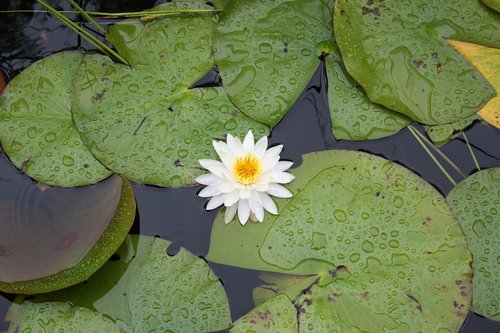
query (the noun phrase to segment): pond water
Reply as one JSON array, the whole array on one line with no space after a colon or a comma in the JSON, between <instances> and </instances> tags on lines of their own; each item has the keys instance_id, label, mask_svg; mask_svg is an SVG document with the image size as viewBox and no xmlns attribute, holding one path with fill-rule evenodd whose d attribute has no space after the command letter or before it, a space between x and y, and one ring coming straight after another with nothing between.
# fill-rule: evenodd
<instances>
[{"instance_id":1,"label":"pond water","mask_svg":"<svg viewBox=\"0 0 500 333\"><path fill-rule=\"evenodd\" d=\"M323 63L318 69L307 88L280 124L272 130L270 144L284 144L283 159L293 160L296 166L300 164L302 153L330 149L346 149L366 151L397 162L414 171L433 185L445 196L453 186L424 151L407 129L388 138L363 142L337 141L332 137L326 97L327 85ZM138 214L131 233L159 236L172 241L175 247L183 247L200 256L207 255L211 226L217 211L206 212L204 208L205 201L195 195L201 188L169 189L133 184L138 207ZM45 14L0 14L3 23L0 29L0 66L7 78L11 78L35 61L58 51L78 48L92 49L88 44L52 17ZM253 308L252 289L260 283L257 271L240 269L211 263L211 267L223 282L229 298L233 319L238 318ZM482 123L476 123L466 131L474 152L482 168L500 166L500 131ZM464 173L469 174L475 170L474 162L463 139L457 138L441 149ZM90 0L83 1L85 10L108 11L130 11L153 7L155 1L141 1L141 8L137 8L138 2L133 0L111 1ZM0 200L7 196L5 184L14 182L21 187L33 182L15 168L3 154L0 158ZM500 322L490 321L471 312L461 332L500 332ZM0 10L41 8L29 0L4 0L0 6ZM14 296L3 294L0 298L0 332L8 327L3 318ZM46 1L60 9L71 9L67 1ZM203 84L210 84L218 76L213 73ZM450 169L450 173L457 181L460 175Z\"/></svg>"}]
</instances>

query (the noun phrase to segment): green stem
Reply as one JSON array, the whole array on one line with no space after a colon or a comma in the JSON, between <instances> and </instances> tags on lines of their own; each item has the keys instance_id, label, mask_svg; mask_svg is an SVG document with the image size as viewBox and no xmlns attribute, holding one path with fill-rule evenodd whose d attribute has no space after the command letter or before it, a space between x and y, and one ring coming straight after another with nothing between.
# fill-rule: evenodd
<instances>
[{"instance_id":1,"label":"green stem","mask_svg":"<svg viewBox=\"0 0 500 333\"><path fill-rule=\"evenodd\" d=\"M411 132L422 147L431 158L438 167L453 185L456 186L457 184L437 159L432 153L421 139L418 134L415 133L419 131L417 131L410 125L408 127L410 131Z\"/></svg>"},{"instance_id":2,"label":"green stem","mask_svg":"<svg viewBox=\"0 0 500 333\"><path fill-rule=\"evenodd\" d=\"M77 33L86 40L92 45L110 56L114 57L125 65L129 65L127 61L117 53L94 36L84 29L79 26L54 8L49 5L42 0L35 0L39 3L46 8L55 16L65 24L71 29Z\"/></svg>"},{"instance_id":3,"label":"green stem","mask_svg":"<svg viewBox=\"0 0 500 333\"><path fill-rule=\"evenodd\" d=\"M67 0L72 6L76 8L78 12L86 18L88 22L95 26L102 34L106 33L105 29L96 22L90 15L73 0Z\"/></svg>"},{"instance_id":4,"label":"green stem","mask_svg":"<svg viewBox=\"0 0 500 333\"><path fill-rule=\"evenodd\" d=\"M465 133L466 132L461 131L461 133L463 136L465 140L467 146L470 152L474 162L478 171L482 170L481 169L474 153L467 137Z\"/></svg>"},{"instance_id":5,"label":"green stem","mask_svg":"<svg viewBox=\"0 0 500 333\"><path fill-rule=\"evenodd\" d=\"M414 128L413 128L415 131L417 135L419 135L422 140L436 152L438 153L440 157L444 159L452 168L464 178L468 177L452 162L439 148L438 148L430 141L428 140L426 136L419 131Z\"/></svg>"}]
</instances>

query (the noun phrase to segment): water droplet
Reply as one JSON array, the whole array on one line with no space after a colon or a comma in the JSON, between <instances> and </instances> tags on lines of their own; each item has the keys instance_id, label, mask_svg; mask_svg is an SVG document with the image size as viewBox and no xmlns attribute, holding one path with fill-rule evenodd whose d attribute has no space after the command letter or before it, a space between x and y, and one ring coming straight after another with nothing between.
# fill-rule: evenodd
<instances>
[{"instance_id":1,"label":"water droplet","mask_svg":"<svg viewBox=\"0 0 500 333\"><path fill-rule=\"evenodd\" d=\"M62 159L63 166L64 165L69 167L74 165L74 160L71 156L65 155L64 155Z\"/></svg>"},{"instance_id":2,"label":"water droplet","mask_svg":"<svg viewBox=\"0 0 500 333\"><path fill-rule=\"evenodd\" d=\"M343 222L346 221L346 213L342 210L338 209L334 211L334 215L335 219L339 222Z\"/></svg>"},{"instance_id":3,"label":"water droplet","mask_svg":"<svg viewBox=\"0 0 500 333\"><path fill-rule=\"evenodd\" d=\"M365 240L362 244L362 250L367 253L369 253L373 252L374 248L374 244L367 240Z\"/></svg>"}]
</instances>

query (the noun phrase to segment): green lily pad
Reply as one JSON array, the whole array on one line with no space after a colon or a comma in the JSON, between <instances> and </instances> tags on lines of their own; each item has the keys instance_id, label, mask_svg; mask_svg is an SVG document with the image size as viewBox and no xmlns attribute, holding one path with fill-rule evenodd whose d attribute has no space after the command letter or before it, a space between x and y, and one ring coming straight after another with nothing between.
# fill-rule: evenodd
<instances>
[{"instance_id":1,"label":"green lily pad","mask_svg":"<svg viewBox=\"0 0 500 333\"><path fill-rule=\"evenodd\" d=\"M71 286L87 279L108 260L125 238L135 218L135 202L132 188L127 180L116 175L94 186L71 189L49 188L42 192L32 184L19 188L19 184L7 183L3 185L11 188L12 198L2 202L0 212L0 223L2 231L0 235L0 290L4 292L23 294L43 293Z\"/></svg>"},{"instance_id":2,"label":"green lily pad","mask_svg":"<svg viewBox=\"0 0 500 333\"><path fill-rule=\"evenodd\" d=\"M365 140L382 138L393 134L406 127L411 123L411 119L401 114L374 103L367 97L365 92L346 70L337 45L333 38L329 46L329 54L326 58L326 64L328 83L328 95L332 127L333 133L336 139L357 140Z\"/></svg>"},{"instance_id":3,"label":"green lily pad","mask_svg":"<svg viewBox=\"0 0 500 333\"><path fill-rule=\"evenodd\" d=\"M163 89L162 94L167 94L181 88L189 87L211 70L214 65L212 53L212 48L215 25L212 19L213 13L184 13L145 20L133 19L127 19L109 27L109 32L106 36L107 40L111 42L121 56L125 58L136 71L145 71L144 76L151 75L158 79L165 80L166 86L157 89ZM198 9L214 9L210 6L194 2L171 2L158 6L148 11ZM136 85L142 84L142 81L135 81Z\"/></svg>"},{"instance_id":4,"label":"green lily pad","mask_svg":"<svg viewBox=\"0 0 500 333\"><path fill-rule=\"evenodd\" d=\"M97 311L113 319L128 332L208 332L225 329L230 326L231 321L227 297L220 281L203 260L182 248L173 256L166 253L171 242L153 237L130 235L113 258L84 283L62 290L34 298L37 302L50 300L65 301Z\"/></svg>"},{"instance_id":5,"label":"green lily pad","mask_svg":"<svg viewBox=\"0 0 500 333\"><path fill-rule=\"evenodd\" d=\"M214 45L214 57L221 74L224 88L231 100L240 110L254 119L272 126L277 124L302 92L318 66L319 62L316 48L317 44L331 37L331 8L326 2L310 0L279 1L233 0L226 5L220 16L216 29Z\"/></svg>"},{"instance_id":6,"label":"green lily pad","mask_svg":"<svg viewBox=\"0 0 500 333\"><path fill-rule=\"evenodd\" d=\"M498 287L500 283L500 258L498 249L500 248L500 168L493 168L477 172L460 183L448 194L447 199L461 226L467 238L468 244L473 256L473 268L474 272L473 283L473 300L472 309L482 315L500 321L500 291Z\"/></svg>"},{"instance_id":7,"label":"green lily pad","mask_svg":"<svg viewBox=\"0 0 500 333\"><path fill-rule=\"evenodd\" d=\"M4 150L14 164L25 173L37 180L51 185L66 186L78 186L92 184L111 176L111 172L96 160L83 143L74 125L71 113L71 83L83 57L83 53L75 51L57 53L37 62L22 72L11 81L0 98L0 140Z\"/></svg>"},{"instance_id":8,"label":"green lily pad","mask_svg":"<svg viewBox=\"0 0 500 333\"><path fill-rule=\"evenodd\" d=\"M201 158L209 158L216 159L216 154L212 147L212 139L223 139L228 132L241 136L251 128L257 136L267 135L268 131L267 127L256 122L239 112L231 103L221 88L186 89L170 95L168 83L152 74L146 76L143 71L134 71L125 66L114 64L110 58L99 55L87 55L82 62L81 72L86 74L75 81L75 103L73 108L74 120L83 140L95 156L112 170L140 183L176 187L194 184L194 178L203 173L197 161ZM89 80L94 84L88 85Z\"/></svg>"},{"instance_id":9,"label":"green lily pad","mask_svg":"<svg viewBox=\"0 0 500 333\"><path fill-rule=\"evenodd\" d=\"M499 13L500 13L500 1L498 0L481 0L483 3L484 4Z\"/></svg>"},{"instance_id":10,"label":"green lily pad","mask_svg":"<svg viewBox=\"0 0 500 333\"><path fill-rule=\"evenodd\" d=\"M91 310L73 305L69 303L54 302L40 303L34 303L26 300L22 305L12 304L7 315L6 321L12 322L8 329L7 333L22 332L62 332L85 333L103 333L101 332L118 333L123 332L113 321L106 317Z\"/></svg>"},{"instance_id":11,"label":"green lily pad","mask_svg":"<svg viewBox=\"0 0 500 333\"><path fill-rule=\"evenodd\" d=\"M499 47L498 32L500 28L500 21L497 14L484 6L478 0L466 1L458 0L432 3L422 0L408 2L394 1L338 0L335 5L334 18L335 35L347 69L356 81L365 89L370 100L402 113L414 120L430 125L451 123L476 113L489 99L495 95L495 91L479 72L449 45L445 39L451 38Z\"/></svg>"},{"instance_id":12,"label":"green lily pad","mask_svg":"<svg viewBox=\"0 0 500 333\"><path fill-rule=\"evenodd\" d=\"M354 280L369 285L370 275L394 288L400 296L404 292L419 300L423 312L417 312L409 323L425 323L428 330L437 331L441 329L458 330L466 315L470 302L471 274L470 265L471 257L462 231L443 197L430 185L410 171L390 161L364 153L349 151L326 151L304 155L302 166L292 171L296 178L289 188L295 196L290 199L276 200L280 214L276 216L267 215L262 224L251 224L244 227L224 224L222 213L217 216L212 232L211 245L207 258L215 262L247 268L292 274L318 274L324 276L341 266L351 274Z\"/></svg>"},{"instance_id":13,"label":"green lily pad","mask_svg":"<svg viewBox=\"0 0 500 333\"><path fill-rule=\"evenodd\" d=\"M450 124L436 125L426 127L426 132L429 137L432 141L438 145L442 145L448 142L453 139L460 134L460 132L468 127L476 120L482 120L477 114L473 114L473 115Z\"/></svg>"},{"instance_id":14,"label":"green lily pad","mask_svg":"<svg viewBox=\"0 0 500 333\"><path fill-rule=\"evenodd\" d=\"M230 331L230 332L235 333L240 332L244 333L253 332L271 332L289 333L300 332L297 322L296 308L288 297L284 294L280 294L269 301L258 306L249 313L236 321Z\"/></svg>"}]
</instances>

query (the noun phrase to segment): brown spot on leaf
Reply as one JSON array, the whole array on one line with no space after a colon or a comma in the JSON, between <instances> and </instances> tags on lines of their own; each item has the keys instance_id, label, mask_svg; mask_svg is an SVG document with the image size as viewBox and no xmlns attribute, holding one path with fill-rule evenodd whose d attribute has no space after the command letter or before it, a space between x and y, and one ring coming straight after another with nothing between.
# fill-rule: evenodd
<instances>
[{"instance_id":1,"label":"brown spot on leaf","mask_svg":"<svg viewBox=\"0 0 500 333\"><path fill-rule=\"evenodd\" d=\"M426 64L422 61L424 60L419 59L415 59L413 60L412 61L412 65L417 68L419 69L422 68L426 68Z\"/></svg>"},{"instance_id":2,"label":"brown spot on leaf","mask_svg":"<svg viewBox=\"0 0 500 333\"><path fill-rule=\"evenodd\" d=\"M328 271L329 273L332 277L335 277L339 274L337 273L345 272L347 271L347 267L342 265L340 265L335 268L333 268Z\"/></svg>"},{"instance_id":3,"label":"brown spot on leaf","mask_svg":"<svg viewBox=\"0 0 500 333\"><path fill-rule=\"evenodd\" d=\"M177 167L182 167L183 165L181 163L180 159L178 159L174 161L174 166Z\"/></svg>"},{"instance_id":4,"label":"brown spot on leaf","mask_svg":"<svg viewBox=\"0 0 500 333\"><path fill-rule=\"evenodd\" d=\"M365 15L369 13L374 15L378 17L381 15L378 7L372 8L364 7L363 5L362 10L362 15Z\"/></svg>"},{"instance_id":5,"label":"brown spot on leaf","mask_svg":"<svg viewBox=\"0 0 500 333\"><path fill-rule=\"evenodd\" d=\"M96 94L96 95L92 97L95 101L97 101L103 98L104 94L105 94L106 90L105 90L101 91L102 92Z\"/></svg>"}]
</instances>

